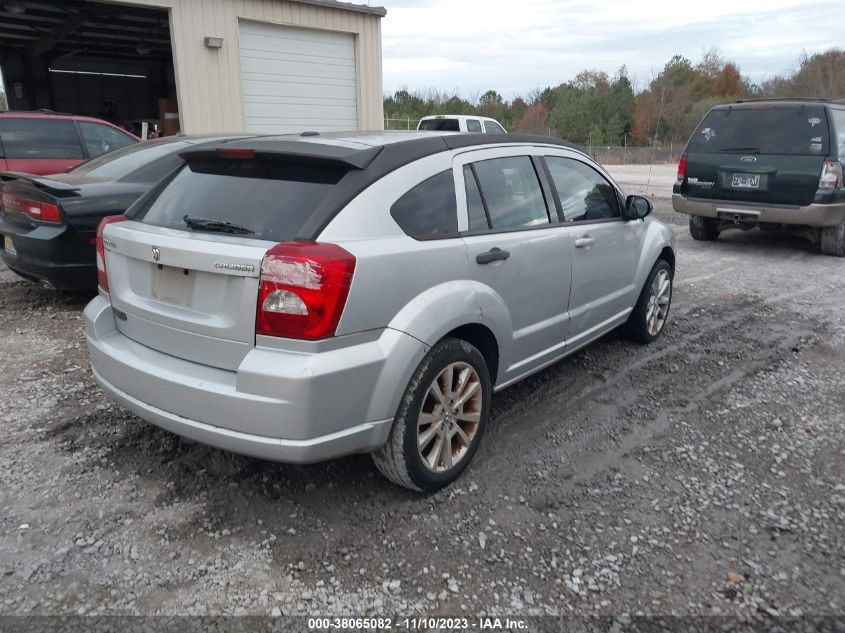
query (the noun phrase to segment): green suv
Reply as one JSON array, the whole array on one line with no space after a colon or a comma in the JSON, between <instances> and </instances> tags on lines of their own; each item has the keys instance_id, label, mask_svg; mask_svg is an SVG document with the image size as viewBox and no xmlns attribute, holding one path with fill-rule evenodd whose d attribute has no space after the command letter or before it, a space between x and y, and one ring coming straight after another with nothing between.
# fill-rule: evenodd
<instances>
[{"instance_id":1,"label":"green suv","mask_svg":"<svg viewBox=\"0 0 845 633\"><path fill-rule=\"evenodd\" d=\"M708 112L693 134L679 163L677 180L673 188L673 206L676 211L690 215L690 232L695 240L715 240L722 231L733 228L747 230L755 227L799 233L819 244L824 254L845 256L845 183L842 178L845 158L845 101L772 99L745 101L715 107Z\"/></svg>"}]
</instances>

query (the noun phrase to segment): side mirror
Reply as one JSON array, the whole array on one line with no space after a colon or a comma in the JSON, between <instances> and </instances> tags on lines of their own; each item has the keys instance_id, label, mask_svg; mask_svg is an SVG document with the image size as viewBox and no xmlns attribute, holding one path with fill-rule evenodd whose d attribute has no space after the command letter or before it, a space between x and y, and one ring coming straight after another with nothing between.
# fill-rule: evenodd
<instances>
[{"instance_id":1,"label":"side mirror","mask_svg":"<svg viewBox=\"0 0 845 633\"><path fill-rule=\"evenodd\" d=\"M634 195L627 196L625 207L625 213L626 219L631 220L643 219L651 213L653 207L650 201L645 197Z\"/></svg>"}]
</instances>

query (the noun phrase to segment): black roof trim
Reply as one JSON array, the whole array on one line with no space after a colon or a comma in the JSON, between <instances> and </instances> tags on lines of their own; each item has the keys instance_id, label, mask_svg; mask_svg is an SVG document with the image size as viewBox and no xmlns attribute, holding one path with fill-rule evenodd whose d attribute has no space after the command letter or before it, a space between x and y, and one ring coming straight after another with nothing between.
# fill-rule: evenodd
<instances>
[{"instance_id":1,"label":"black roof trim","mask_svg":"<svg viewBox=\"0 0 845 633\"><path fill-rule=\"evenodd\" d=\"M185 150L179 154L187 161L203 158L218 158L218 149L254 149L257 156L280 156L305 162L324 162L340 164L352 168L320 203L294 238L301 241L314 241L342 208L371 185L393 171L420 159L450 150L493 145L546 145L575 150L589 157L588 153L580 146L547 136L525 135L455 134L421 133L414 138L375 145L365 145L366 133L351 132L309 136L304 139L295 135L257 137L204 146L200 149ZM376 138L385 132L374 132L371 136ZM319 142L320 137L327 142Z\"/></svg>"},{"instance_id":2,"label":"black roof trim","mask_svg":"<svg viewBox=\"0 0 845 633\"><path fill-rule=\"evenodd\" d=\"M371 185L388 174L414 161L449 150L475 146L511 144L515 145L530 144L543 144L560 146L586 153L583 149L570 143L549 137L528 135L511 135L465 134L433 134L429 136L423 133L419 138L384 145L382 151L365 170L348 173L310 216L299 232L295 239L301 241L315 241L340 210Z\"/></svg>"},{"instance_id":3,"label":"black roof trim","mask_svg":"<svg viewBox=\"0 0 845 633\"><path fill-rule=\"evenodd\" d=\"M495 135L476 133L465 133L445 136L442 137L449 149L459 149L479 145L507 143L508 144L534 144L554 145L576 150L586 154L584 147L566 141L545 136L520 134Z\"/></svg>"},{"instance_id":4,"label":"black roof trim","mask_svg":"<svg viewBox=\"0 0 845 633\"><path fill-rule=\"evenodd\" d=\"M414 161L449 150L442 135L385 145L366 170L349 172L312 213L295 238L302 241L314 241L341 209L371 185L393 171Z\"/></svg>"},{"instance_id":5,"label":"black roof trim","mask_svg":"<svg viewBox=\"0 0 845 633\"><path fill-rule=\"evenodd\" d=\"M365 169L382 150L381 146L364 149L355 149L337 145L295 141L291 140L277 140L255 143L255 139L244 139L225 143L225 148L230 150L247 149L254 149L257 156L283 156L291 160L307 162L326 162L342 164L359 170ZM222 144L208 148L186 150L179 154L186 161L202 158L219 158L218 150L224 148Z\"/></svg>"}]
</instances>

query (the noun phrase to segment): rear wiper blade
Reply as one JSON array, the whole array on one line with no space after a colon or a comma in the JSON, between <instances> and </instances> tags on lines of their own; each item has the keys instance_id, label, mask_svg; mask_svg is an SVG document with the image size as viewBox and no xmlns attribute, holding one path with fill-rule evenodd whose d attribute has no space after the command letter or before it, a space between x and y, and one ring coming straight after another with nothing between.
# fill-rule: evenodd
<instances>
[{"instance_id":1,"label":"rear wiper blade","mask_svg":"<svg viewBox=\"0 0 845 633\"><path fill-rule=\"evenodd\" d=\"M182 219L188 227L194 229L212 232L216 232L236 234L253 234L254 231L225 221L201 218L196 218L185 215Z\"/></svg>"},{"instance_id":2,"label":"rear wiper blade","mask_svg":"<svg viewBox=\"0 0 845 633\"><path fill-rule=\"evenodd\" d=\"M723 148L717 151L722 152L739 151L743 152L756 153L760 153L760 147L730 147L728 148Z\"/></svg>"}]
</instances>

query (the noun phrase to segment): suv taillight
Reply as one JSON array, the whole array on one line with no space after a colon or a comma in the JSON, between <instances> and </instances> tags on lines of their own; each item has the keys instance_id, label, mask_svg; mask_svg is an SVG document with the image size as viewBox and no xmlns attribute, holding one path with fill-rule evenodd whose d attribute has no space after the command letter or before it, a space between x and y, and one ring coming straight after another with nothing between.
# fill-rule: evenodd
<instances>
[{"instance_id":1,"label":"suv taillight","mask_svg":"<svg viewBox=\"0 0 845 633\"><path fill-rule=\"evenodd\" d=\"M332 337L335 333L349 292L356 262L355 257L337 245L312 242L284 242L276 245L266 253L261 266L256 323L256 334L298 339L315 340Z\"/></svg>"},{"instance_id":2,"label":"suv taillight","mask_svg":"<svg viewBox=\"0 0 845 633\"><path fill-rule=\"evenodd\" d=\"M8 211L16 211L24 214L38 221L54 223L61 223L62 219L58 206L48 203L30 199L9 193L2 193L2 198L0 198L0 205Z\"/></svg>"},{"instance_id":3,"label":"suv taillight","mask_svg":"<svg viewBox=\"0 0 845 633\"><path fill-rule=\"evenodd\" d=\"M833 161L826 161L823 166L818 187L821 189L837 189L843 187L843 168L841 163Z\"/></svg>"},{"instance_id":4,"label":"suv taillight","mask_svg":"<svg viewBox=\"0 0 845 633\"><path fill-rule=\"evenodd\" d=\"M109 293L109 285L106 265L105 248L103 234L105 227L109 224L127 220L126 216L120 215L104 217L99 223L96 234L96 262L99 287L105 292Z\"/></svg>"},{"instance_id":5,"label":"suv taillight","mask_svg":"<svg viewBox=\"0 0 845 633\"><path fill-rule=\"evenodd\" d=\"M678 180L684 180L686 171L687 163L687 155L682 155L679 161L677 172L677 176Z\"/></svg>"}]
</instances>

